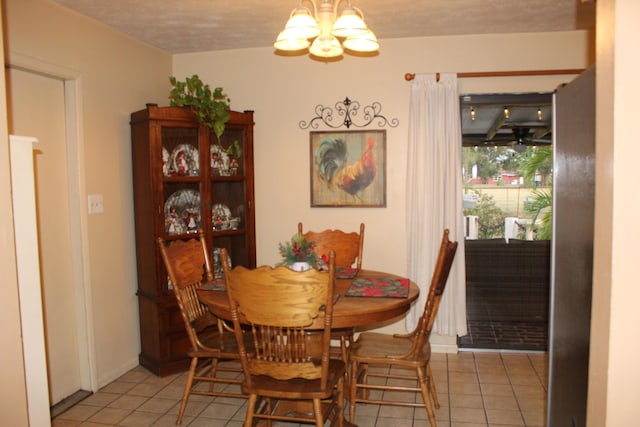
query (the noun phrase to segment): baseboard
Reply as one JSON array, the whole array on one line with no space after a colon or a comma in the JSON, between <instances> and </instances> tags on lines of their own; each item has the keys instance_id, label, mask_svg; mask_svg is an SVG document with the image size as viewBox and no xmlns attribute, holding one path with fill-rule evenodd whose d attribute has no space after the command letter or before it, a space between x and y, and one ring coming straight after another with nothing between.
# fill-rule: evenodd
<instances>
[{"instance_id":1,"label":"baseboard","mask_svg":"<svg viewBox=\"0 0 640 427\"><path fill-rule=\"evenodd\" d=\"M138 366L139 362L136 356L117 368L98 378L98 387L101 388L109 384L123 375L132 369Z\"/></svg>"},{"instance_id":2,"label":"baseboard","mask_svg":"<svg viewBox=\"0 0 640 427\"><path fill-rule=\"evenodd\" d=\"M444 336L432 333L430 338L431 350L434 353L444 353L455 354L459 351L457 343L457 336Z\"/></svg>"},{"instance_id":3,"label":"baseboard","mask_svg":"<svg viewBox=\"0 0 640 427\"><path fill-rule=\"evenodd\" d=\"M437 345L432 344L431 349L432 353L443 353L454 354L458 353L459 350L457 345L456 344L450 345L437 344Z\"/></svg>"}]
</instances>

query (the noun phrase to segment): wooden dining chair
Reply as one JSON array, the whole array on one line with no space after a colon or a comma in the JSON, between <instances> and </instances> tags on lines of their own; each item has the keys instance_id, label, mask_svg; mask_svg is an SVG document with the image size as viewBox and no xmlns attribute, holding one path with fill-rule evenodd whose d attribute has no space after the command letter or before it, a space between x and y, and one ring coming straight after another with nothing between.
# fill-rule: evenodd
<instances>
[{"instance_id":1,"label":"wooden dining chair","mask_svg":"<svg viewBox=\"0 0 640 427\"><path fill-rule=\"evenodd\" d=\"M233 324L240 350L240 359L244 372L243 391L249 395L247 411L244 426L252 426L260 419L267 420L269 425L275 420L299 423L311 423L319 427L324 426L324 421L331 420L331 425L344 426L344 391L345 363L338 359L330 359L329 352L333 307L333 292L335 277L335 256L330 252L329 272L321 272L315 269L299 272L294 271L285 266L276 267L264 266L251 270L241 266L230 269L226 261L227 254L224 248L221 254ZM243 325L247 325L254 342L254 352L247 351L242 341ZM310 330L314 320L323 314L320 330ZM293 409L291 404L306 400L307 408Z\"/></svg>"},{"instance_id":2,"label":"wooden dining chair","mask_svg":"<svg viewBox=\"0 0 640 427\"><path fill-rule=\"evenodd\" d=\"M332 250L336 253L336 268L341 269L346 269L351 268L355 265L356 270L361 270L363 250L364 234L365 227L364 223L360 223L359 233L328 229L320 232L312 231L303 232L303 225L300 221L298 224L298 234L303 236L308 241L312 241L315 243L314 252L320 257L327 254ZM352 344L355 332L352 327L351 329L333 329L332 338L340 341L340 347L332 350L332 355L339 355L348 364L348 348Z\"/></svg>"},{"instance_id":3,"label":"wooden dining chair","mask_svg":"<svg viewBox=\"0 0 640 427\"><path fill-rule=\"evenodd\" d=\"M220 366L218 361L228 359L240 359L236 338L230 326L210 313L206 306L198 300L197 291L203 282L214 280L210 258L203 231L199 230L197 234L185 240L176 240L168 241L160 237L157 241L180 311L190 343L190 348L187 353L191 360L176 424L181 424L185 409L190 395L202 395L241 398L247 397L239 391L241 368ZM201 381L209 384L208 388L195 388ZM229 385L234 385L238 390L227 390ZM225 376L217 375L223 371Z\"/></svg>"},{"instance_id":4,"label":"wooden dining chair","mask_svg":"<svg viewBox=\"0 0 640 427\"><path fill-rule=\"evenodd\" d=\"M359 232L347 232L335 229L335 230L328 229L323 231L303 231L303 225L301 221L298 224L298 234L302 235L307 241L313 241L315 244L314 252L319 256L326 255L332 250L336 253L336 268L350 268L355 266L356 269L361 269L363 252L364 232L365 228L364 223L360 224Z\"/></svg>"},{"instance_id":5,"label":"wooden dining chair","mask_svg":"<svg viewBox=\"0 0 640 427\"><path fill-rule=\"evenodd\" d=\"M352 423L355 418L356 403L370 403L382 405L425 407L431 426L437 425L429 394L433 397L436 408L440 407L429 363L431 352L429 338L455 255L458 243L449 241L449 230L445 228L442 238L424 310L415 330L408 334L396 334L392 335L370 332L361 333L350 351L350 367L349 416ZM403 401L393 400L385 400L382 393L378 399L368 392L372 390L406 392L411 393L411 398ZM390 367L389 373L372 372L368 369L370 365ZM397 374L393 368L414 369L414 375ZM398 380L418 381L417 387L399 385ZM367 381L373 377L387 379L383 384L372 384ZM417 391L421 394L422 402L416 402L413 397Z\"/></svg>"}]
</instances>

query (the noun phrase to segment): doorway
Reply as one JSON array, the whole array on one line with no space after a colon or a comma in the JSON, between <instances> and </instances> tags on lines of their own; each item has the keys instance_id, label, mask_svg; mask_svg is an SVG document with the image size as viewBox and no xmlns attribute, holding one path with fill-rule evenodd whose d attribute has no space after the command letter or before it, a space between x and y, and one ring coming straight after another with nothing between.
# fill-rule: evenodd
<instances>
[{"instance_id":1,"label":"doorway","mask_svg":"<svg viewBox=\"0 0 640 427\"><path fill-rule=\"evenodd\" d=\"M93 361L86 291L84 287L84 259L81 242L83 233L81 225L78 184L79 180L77 156L79 140L69 135L77 135L77 86L75 80L64 80L74 74L12 54L12 62L7 70L7 87L10 133L35 137L39 140L34 149L34 154L39 250L41 268L42 288L50 404L54 405L83 389L85 395L93 391L97 382L92 367Z\"/></svg>"},{"instance_id":2,"label":"doorway","mask_svg":"<svg viewBox=\"0 0 640 427\"><path fill-rule=\"evenodd\" d=\"M548 323L549 305L551 212L553 159L552 142L553 117L551 93L525 93L521 94L499 94L463 95L460 99L463 149L465 238L467 315L468 335L458 338L458 347L512 350L545 351L548 345Z\"/></svg>"}]
</instances>

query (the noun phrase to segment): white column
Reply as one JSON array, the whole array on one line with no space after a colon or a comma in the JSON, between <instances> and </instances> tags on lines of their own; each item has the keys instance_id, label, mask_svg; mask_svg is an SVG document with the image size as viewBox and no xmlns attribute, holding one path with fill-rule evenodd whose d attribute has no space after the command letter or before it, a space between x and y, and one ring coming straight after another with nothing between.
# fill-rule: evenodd
<instances>
[{"instance_id":1,"label":"white column","mask_svg":"<svg viewBox=\"0 0 640 427\"><path fill-rule=\"evenodd\" d=\"M30 426L50 426L50 407L43 314L37 228L33 144L37 142L36 138L10 135L10 155L15 238L21 320L29 421Z\"/></svg>"}]
</instances>

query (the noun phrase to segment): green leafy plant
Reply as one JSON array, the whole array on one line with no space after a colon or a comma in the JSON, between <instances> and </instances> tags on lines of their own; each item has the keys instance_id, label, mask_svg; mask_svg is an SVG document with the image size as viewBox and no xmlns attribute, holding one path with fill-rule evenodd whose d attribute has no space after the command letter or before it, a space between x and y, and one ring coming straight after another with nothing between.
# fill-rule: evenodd
<instances>
[{"instance_id":1,"label":"green leafy plant","mask_svg":"<svg viewBox=\"0 0 640 427\"><path fill-rule=\"evenodd\" d=\"M170 106L189 107L194 111L200 123L212 129L219 139L224 131L226 123L230 117L230 101L220 86L212 90L207 83L205 85L196 73L192 77L188 77L183 81L179 81L173 76L168 77L173 88L169 92Z\"/></svg>"},{"instance_id":2,"label":"green leafy plant","mask_svg":"<svg viewBox=\"0 0 640 427\"><path fill-rule=\"evenodd\" d=\"M225 151L228 155L234 158L239 159L242 155L242 148L238 140L234 140L232 144L229 145Z\"/></svg>"},{"instance_id":3,"label":"green leafy plant","mask_svg":"<svg viewBox=\"0 0 640 427\"><path fill-rule=\"evenodd\" d=\"M525 211L533 215L532 226L536 231L536 240L548 240L552 238L553 198L551 191L537 190L533 194L533 200L525 206ZM536 174L540 173L544 176L550 176L553 168L553 152L551 147L545 147L535 149L523 165L525 178L529 182L533 182ZM536 225L538 218L541 220L541 226Z\"/></svg>"},{"instance_id":4,"label":"green leafy plant","mask_svg":"<svg viewBox=\"0 0 640 427\"><path fill-rule=\"evenodd\" d=\"M296 233L289 241L279 244L279 251L284 260L279 265L290 265L296 262L306 262L315 267L318 261L316 253L314 252L315 242L311 241L307 241L304 237Z\"/></svg>"},{"instance_id":5,"label":"green leafy plant","mask_svg":"<svg viewBox=\"0 0 640 427\"><path fill-rule=\"evenodd\" d=\"M533 214L532 227L536 227L537 231L536 240L550 240L552 235L552 196L551 192L539 190L536 190L533 194L533 200L525 206L525 210L529 213ZM541 220L541 225L538 227L536 223L539 217Z\"/></svg>"}]
</instances>

